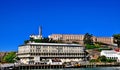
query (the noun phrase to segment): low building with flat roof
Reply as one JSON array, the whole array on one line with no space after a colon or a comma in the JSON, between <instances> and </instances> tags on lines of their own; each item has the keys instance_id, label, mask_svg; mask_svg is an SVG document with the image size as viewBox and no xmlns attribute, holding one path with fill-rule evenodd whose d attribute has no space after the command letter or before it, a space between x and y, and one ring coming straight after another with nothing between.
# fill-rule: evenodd
<instances>
[{"instance_id":1,"label":"low building with flat roof","mask_svg":"<svg viewBox=\"0 0 120 70\"><path fill-rule=\"evenodd\" d=\"M115 50L102 50L100 55L103 56L105 56L109 59L117 60L117 62L120 62L120 52Z\"/></svg>"}]
</instances>

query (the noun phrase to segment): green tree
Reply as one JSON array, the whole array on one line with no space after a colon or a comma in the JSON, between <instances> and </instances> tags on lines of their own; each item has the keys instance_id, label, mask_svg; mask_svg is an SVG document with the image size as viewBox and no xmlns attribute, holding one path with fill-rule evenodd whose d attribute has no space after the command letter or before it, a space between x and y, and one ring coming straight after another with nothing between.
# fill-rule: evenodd
<instances>
[{"instance_id":1,"label":"green tree","mask_svg":"<svg viewBox=\"0 0 120 70\"><path fill-rule=\"evenodd\" d=\"M93 35L88 33L87 32L84 36L83 43L84 41L84 45L85 44L93 45L93 38L92 40Z\"/></svg>"},{"instance_id":2,"label":"green tree","mask_svg":"<svg viewBox=\"0 0 120 70\"><path fill-rule=\"evenodd\" d=\"M57 41L50 39L46 37L41 39L36 39L30 38L30 40L25 40L24 42L25 44L30 42L41 43L55 43L59 42L58 43L63 41L57 40Z\"/></svg>"},{"instance_id":3,"label":"green tree","mask_svg":"<svg viewBox=\"0 0 120 70\"><path fill-rule=\"evenodd\" d=\"M96 62L96 59L91 59L90 62Z\"/></svg>"},{"instance_id":4,"label":"green tree","mask_svg":"<svg viewBox=\"0 0 120 70\"><path fill-rule=\"evenodd\" d=\"M102 62L106 62L107 60L106 56L100 56L98 59Z\"/></svg>"},{"instance_id":5,"label":"green tree","mask_svg":"<svg viewBox=\"0 0 120 70\"><path fill-rule=\"evenodd\" d=\"M92 49L99 48L94 45L86 44L85 44L87 50L88 49Z\"/></svg>"},{"instance_id":6,"label":"green tree","mask_svg":"<svg viewBox=\"0 0 120 70\"><path fill-rule=\"evenodd\" d=\"M113 42L116 43L119 48L120 48L120 34L114 34L113 37Z\"/></svg>"},{"instance_id":7,"label":"green tree","mask_svg":"<svg viewBox=\"0 0 120 70\"><path fill-rule=\"evenodd\" d=\"M107 59L107 62L116 62L116 60L112 59Z\"/></svg>"},{"instance_id":8,"label":"green tree","mask_svg":"<svg viewBox=\"0 0 120 70\"><path fill-rule=\"evenodd\" d=\"M14 58L16 57L16 53L14 52L9 52L8 54L4 56L3 60L6 62L11 63L15 62Z\"/></svg>"}]
</instances>

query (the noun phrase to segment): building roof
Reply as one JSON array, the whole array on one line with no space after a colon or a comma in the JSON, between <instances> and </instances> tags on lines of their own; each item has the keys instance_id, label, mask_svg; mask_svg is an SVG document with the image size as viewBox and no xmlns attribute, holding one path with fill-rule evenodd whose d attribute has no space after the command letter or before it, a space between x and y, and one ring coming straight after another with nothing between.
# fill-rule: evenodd
<instances>
[{"instance_id":1,"label":"building roof","mask_svg":"<svg viewBox=\"0 0 120 70\"><path fill-rule=\"evenodd\" d=\"M68 44L56 43L27 43L27 45L46 45L59 46L78 46L76 47L80 46L79 47L83 45L77 44Z\"/></svg>"},{"instance_id":2,"label":"building roof","mask_svg":"<svg viewBox=\"0 0 120 70\"><path fill-rule=\"evenodd\" d=\"M117 52L113 50L102 50L101 52L109 54L113 54Z\"/></svg>"},{"instance_id":3,"label":"building roof","mask_svg":"<svg viewBox=\"0 0 120 70\"><path fill-rule=\"evenodd\" d=\"M83 35L84 37L84 34L52 34L49 36L54 35L72 35L76 36L79 35L77 36L81 35L79 36Z\"/></svg>"},{"instance_id":4,"label":"building roof","mask_svg":"<svg viewBox=\"0 0 120 70\"><path fill-rule=\"evenodd\" d=\"M113 54L120 55L120 52L118 52L114 50L104 50L100 53L109 54L111 55L109 56L115 55Z\"/></svg>"}]
</instances>

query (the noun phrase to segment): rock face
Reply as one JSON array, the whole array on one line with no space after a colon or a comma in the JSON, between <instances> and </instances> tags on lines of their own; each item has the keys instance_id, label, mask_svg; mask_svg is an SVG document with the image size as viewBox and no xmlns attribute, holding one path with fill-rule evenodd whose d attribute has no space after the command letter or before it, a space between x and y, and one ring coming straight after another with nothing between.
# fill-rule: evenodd
<instances>
[{"instance_id":1,"label":"rock face","mask_svg":"<svg viewBox=\"0 0 120 70\"><path fill-rule=\"evenodd\" d=\"M90 59L96 59L100 56L100 52L92 49L93 50L87 50L88 54L89 52Z\"/></svg>"},{"instance_id":2,"label":"rock face","mask_svg":"<svg viewBox=\"0 0 120 70\"><path fill-rule=\"evenodd\" d=\"M0 61L1 63L3 58L6 54L6 52L0 52Z\"/></svg>"}]
</instances>

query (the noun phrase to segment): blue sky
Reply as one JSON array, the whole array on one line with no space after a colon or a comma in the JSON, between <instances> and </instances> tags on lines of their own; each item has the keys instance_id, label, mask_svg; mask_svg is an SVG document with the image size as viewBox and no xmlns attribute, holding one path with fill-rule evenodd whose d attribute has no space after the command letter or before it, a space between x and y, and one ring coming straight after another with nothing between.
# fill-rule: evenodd
<instances>
[{"instance_id":1,"label":"blue sky","mask_svg":"<svg viewBox=\"0 0 120 70\"><path fill-rule=\"evenodd\" d=\"M6 51L17 50L19 45L23 44L24 40L29 39L29 35L32 34L38 34L38 28L41 24L43 28L43 35L44 37L49 35L50 34L54 33L67 34L81 34L90 33L96 36L111 36L116 33L120 33L120 28L119 30L120 24L120 0L0 0L0 43L0 51Z\"/></svg>"}]
</instances>

